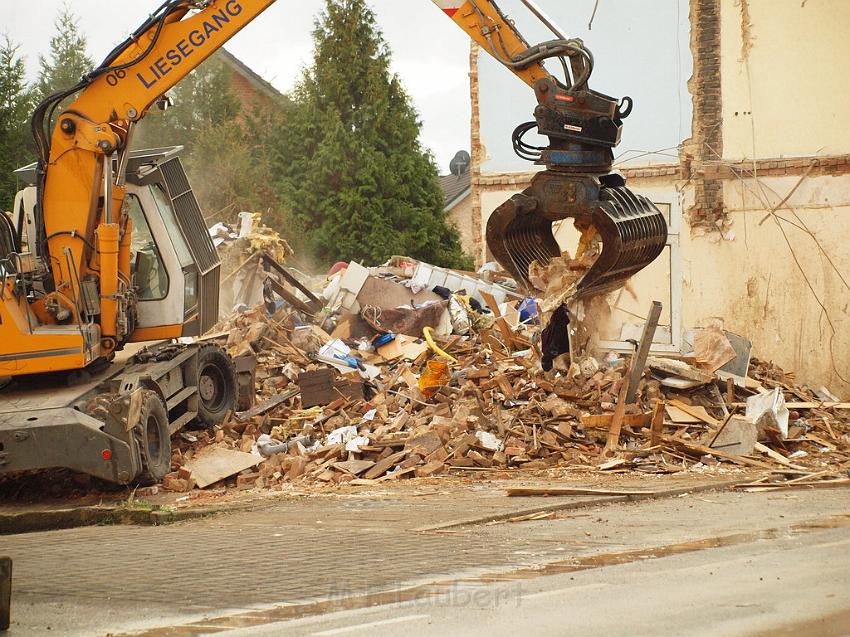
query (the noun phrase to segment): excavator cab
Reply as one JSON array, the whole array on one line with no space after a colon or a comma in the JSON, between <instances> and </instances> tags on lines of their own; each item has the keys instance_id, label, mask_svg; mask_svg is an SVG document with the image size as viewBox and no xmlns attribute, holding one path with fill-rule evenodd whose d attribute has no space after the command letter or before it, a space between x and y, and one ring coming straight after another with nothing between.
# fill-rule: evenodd
<instances>
[{"instance_id":1,"label":"excavator cab","mask_svg":"<svg viewBox=\"0 0 850 637\"><path fill-rule=\"evenodd\" d=\"M133 306L127 318L131 323L126 342L139 342L200 335L217 323L220 260L206 229L202 213L179 158L180 146L131 152L128 160L125 185L127 192L122 213L128 215L132 230L130 246L131 287L135 292ZM34 215L35 189L33 185L18 194L11 221L22 256L30 261L44 258L29 237L35 236ZM93 318L100 312L96 287L83 280L80 313ZM35 164L16 170L17 177L28 183L35 183Z\"/></svg>"}]
</instances>

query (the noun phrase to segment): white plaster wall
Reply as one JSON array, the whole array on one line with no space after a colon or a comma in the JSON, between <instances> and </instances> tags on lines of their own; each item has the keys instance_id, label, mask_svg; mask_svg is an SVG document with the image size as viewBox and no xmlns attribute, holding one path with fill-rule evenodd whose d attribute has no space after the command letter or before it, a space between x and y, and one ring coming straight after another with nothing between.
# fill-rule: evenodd
<instances>
[{"instance_id":1,"label":"white plaster wall","mask_svg":"<svg viewBox=\"0 0 850 637\"><path fill-rule=\"evenodd\" d=\"M722 319L725 328L753 339L754 354L763 359L773 360L787 371L795 371L799 380L816 385L823 384L844 397L850 396L850 322L850 289L842 279L850 283L850 252L846 245L850 233L850 174L838 177L819 177L806 180L788 202L795 212L783 209L763 222L770 207L777 205L799 181L799 176L763 178L760 186L752 182L730 181L725 184L724 195L732 224L731 234L724 240L717 235L682 236L685 326L701 326L711 319Z\"/></svg>"},{"instance_id":2,"label":"white plaster wall","mask_svg":"<svg viewBox=\"0 0 850 637\"><path fill-rule=\"evenodd\" d=\"M840 0L723 0L721 8L723 155L727 159L784 157L848 153L850 147L850 1ZM749 11L749 27L745 26L744 9Z\"/></svg>"}]
</instances>

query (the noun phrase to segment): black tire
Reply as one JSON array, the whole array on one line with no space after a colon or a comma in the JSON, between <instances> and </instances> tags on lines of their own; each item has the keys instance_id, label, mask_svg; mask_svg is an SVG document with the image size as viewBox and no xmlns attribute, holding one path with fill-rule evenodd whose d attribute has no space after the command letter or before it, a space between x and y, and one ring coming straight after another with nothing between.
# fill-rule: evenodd
<instances>
[{"instance_id":1,"label":"black tire","mask_svg":"<svg viewBox=\"0 0 850 637\"><path fill-rule=\"evenodd\" d=\"M143 390L142 403L139 420L135 428L134 433L138 445L141 464L141 470L137 478L137 482L142 485L154 484L162 480L171 468L171 445L166 407L162 400L156 392L148 390Z\"/></svg>"},{"instance_id":2,"label":"black tire","mask_svg":"<svg viewBox=\"0 0 850 637\"><path fill-rule=\"evenodd\" d=\"M215 346L204 346L198 354L198 419L203 425L211 426L222 423L228 411L235 409L238 391L235 368L231 359L224 351Z\"/></svg>"}]
</instances>

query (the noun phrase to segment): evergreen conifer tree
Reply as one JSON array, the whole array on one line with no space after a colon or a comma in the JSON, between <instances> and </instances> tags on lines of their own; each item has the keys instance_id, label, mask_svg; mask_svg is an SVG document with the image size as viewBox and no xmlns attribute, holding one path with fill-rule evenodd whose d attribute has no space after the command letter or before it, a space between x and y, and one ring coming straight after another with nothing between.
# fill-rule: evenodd
<instances>
[{"instance_id":1,"label":"evergreen conifer tree","mask_svg":"<svg viewBox=\"0 0 850 637\"><path fill-rule=\"evenodd\" d=\"M0 211L11 209L18 186L12 171L32 160L31 142L28 124L34 103L32 91L26 84L24 60L18 55L18 47L6 36L0 43Z\"/></svg>"},{"instance_id":2,"label":"evergreen conifer tree","mask_svg":"<svg viewBox=\"0 0 850 637\"><path fill-rule=\"evenodd\" d=\"M163 112L154 107L140 123L133 141L134 148L164 147L179 145L186 147L181 156L197 196L210 220L232 219L242 210L263 212L277 209L268 166L268 131L276 114L275 110L243 109L232 89L229 70L216 53L170 92L175 105Z\"/></svg>"},{"instance_id":3,"label":"evergreen conifer tree","mask_svg":"<svg viewBox=\"0 0 850 637\"><path fill-rule=\"evenodd\" d=\"M236 119L240 112L240 103L231 90L229 72L215 54L170 91L174 105L163 112L153 107L142 121L136 133L135 147L159 147L177 145L186 146L186 156L191 153L198 139L211 128Z\"/></svg>"},{"instance_id":4,"label":"evergreen conifer tree","mask_svg":"<svg viewBox=\"0 0 850 637\"><path fill-rule=\"evenodd\" d=\"M293 95L294 103L277 134L276 187L284 204L303 230L304 238L314 257L327 261L356 259L371 264L382 262L394 254L403 254L442 266L469 267L471 261L462 254L457 230L447 221L433 157L419 143L421 123L398 77L390 72L390 53L366 0L326 0L326 7L317 20L313 34L315 51L313 65L306 70Z\"/></svg>"},{"instance_id":5,"label":"evergreen conifer tree","mask_svg":"<svg viewBox=\"0 0 850 637\"><path fill-rule=\"evenodd\" d=\"M79 20L67 3L62 9L56 19L55 24L56 34L50 39L50 48L48 56L39 56L40 70L36 85L38 95L41 100L55 91L69 88L79 83L82 77L93 69L94 63L87 53L87 43L86 38L79 28Z\"/></svg>"}]
</instances>

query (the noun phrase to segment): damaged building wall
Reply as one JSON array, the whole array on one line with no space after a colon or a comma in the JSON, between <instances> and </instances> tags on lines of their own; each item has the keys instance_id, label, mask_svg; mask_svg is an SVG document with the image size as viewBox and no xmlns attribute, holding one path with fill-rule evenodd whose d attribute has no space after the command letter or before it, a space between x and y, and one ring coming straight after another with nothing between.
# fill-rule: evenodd
<instances>
[{"instance_id":1,"label":"damaged building wall","mask_svg":"<svg viewBox=\"0 0 850 637\"><path fill-rule=\"evenodd\" d=\"M724 197L731 226L730 234L725 241L717 235L683 235L682 266L684 290L684 319L686 325L703 325L715 317L721 320L725 328L751 338L758 354L796 372L799 380L817 385L822 384L843 395L850 395L849 370L850 350L850 292L841 278L849 281L850 259L846 239L850 230L850 175L810 177L801 184L788 202L794 212L782 208L774 217L769 217L762 202L760 188L775 192L770 199L776 203L798 184L800 176L763 177L758 187L753 181L724 180ZM836 202L834 208L826 208L825 196Z\"/></svg>"},{"instance_id":2,"label":"damaged building wall","mask_svg":"<svg viewBox=\"0 0 850 637\"><path fill-rule=\"evenodd\" d=\"M804 2L793 0L722 0L719 4L722 125L722 161L704 163L702 178L721 181L727 230L685 237L682 249L686 324L700 324L714 314L723 318L726 328L748 334L760 354L797 371L799 379L850 394L850 345L848 307L850 300L850 252L844 239L850 232L850 114L840 105L850 103L850 45L844 32L850 21L850 3L839 0ZM693 197L691 185L683 190ZM705 0L692 0L692 8Z\"/></svg>"},{"instance_id":3,"label":"damaged building wall","mask_svg":"<svg viewBox=\"0 0 850 637\"><path fill-rule=\"evenodd\" d=\"M683 142L678 163L637 165L632 161L624 171L631 188L657 201L677 201L673 211L681 225L676 256L662 274L656 267L655 277L669 276L669 290L680 289L677 309L682 330L720 320L726 329L751 338L758 354L796 372L799 380L850 396L850 253L843 238L850 235L850 115L839 105L850 102L846 78L850 69L850 42L844 37L842 25L850 24L850 4L840 0L816 2L761 0L690 0L694 76L688 85L693 103L693 134ZM483 165L480 175L473 177L473 189L479 200L482 227L496 206L527 186L535 172L489 172L484 147L473 147ZM499 134L482 116L483 139ZM482 87L481 101L487 100L488 91Z\"/></svg>"}]
</instances>

